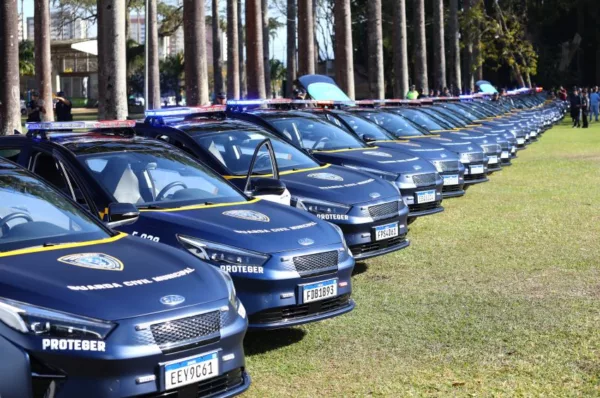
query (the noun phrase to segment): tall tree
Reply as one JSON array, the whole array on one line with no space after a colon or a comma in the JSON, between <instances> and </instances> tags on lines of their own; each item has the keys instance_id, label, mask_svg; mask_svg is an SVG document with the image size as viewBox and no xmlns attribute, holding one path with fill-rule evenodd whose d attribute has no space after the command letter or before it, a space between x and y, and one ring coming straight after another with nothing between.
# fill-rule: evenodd
<instances>
[{"instance_id":1,"label":"tall tree","mask_svg":"<svg viewBox=\"0 0 600 398\"><path fill-rule=\"evenodd\" d=\"M270 53L269 49L270 29L269 23L268 4L268 0L262 0L262 26L263 48L263 60L265 81L265 85L266 95L269 99L272 95L271 79L270 66Z\"/></svg>"},{"instance_id":2,"label":"tall tree","mask_svg":"<svg viewBox=\"0 0 600 398\"><path fill-rule=\"evenodd\" d=\"M472 28L464 28L462 37L464 45L463 68L463 83L466 92L472 90L474 86L474 79L473 66L475 62L473 50L473 45ZM463 12L464 16L468 16L470 14L473 2L478 0L463 0Z\"/></svg>"},{"instance_id":3,"label":"tall tree","mask_svg":"<svg viewBox=\"0 0 600 398\"><path fill-rule=\"evenodd\" d=\"M186 101L187 105L192 106L203 105L209 103L208 75L206 57L206 32L205 9L204 0L184 0L183 4L184 28L185 73L186 97Z\"/></svg>"},{"instance_id":4,"label":"tall tree","mask_svg":"<svg viewBox=\"0 0 600 398\"><path fill-rule=\"evenodd\" d=\"M149 0L147 13L148 25L146 32L146 45L148 53L148 62L146 66L148 69L147 96L146 100L148 109L155 109L161 107L161 95L159 62L158 37L158 23L157 0Z\"/></svg>"},{"instance_id":5,"label":"tall tree","mask_svg":"<svg viewBox=\"0 0 600 398\"><path fill-rule=\"evenodd\" d=\"M125 32L126 6L125 0L97 0L98 16L98 73L99 105L98 114L99 118L107 120L120 119L126 119L128 111L127 105L126 60L126 36Z\"/></svg>"},{"instance_id":6,"label":"tall tree","mask_svg":"<svg viewBox=\"0 0 600 398\"><path fill-rule=\"evenodd\" d=\"M394 0L394 18L393 41L394 67L394 96L398 98L404 98L409 89L409 77L408 60L407 37L406 4L404 0Z\"/></svg>"},{"instance_id":7,"label":"tall tree","mask_svg":"<svg viewBox=\"0 0 600 398\"><path fill-rule=\"evenodd\" d=\"M0 5L0 113L0 135L12 135L15 129L20 130L20 96L19 85L15 82L19 82L19 64L18 9L17 0L3 0Z\"/></svg>"},{"instance_id":8,"label":"tall tree","mask_svg":"<svg viewBox=\"0 0 600 398\"><path fill-rule=\"evenodd\" d=\"M240 81L239 48L238 41L239 43L238 21L239 17L237 4L237 0L227 0L227 37L229 43L227 49L227 94L230 99L240 99Z\"/></svg>"},{"instance_id":9,"label":"tall tree","mask_svg":"<svg viewBox=\"0 0 600 398\"><path fill-rule=\"evenodd\" d=\"M314 37L313 0L300 0L298 3L298 22L299 26L298 33L298 57L299 61L298 72L299 76L315 73L315 54Z\"/></svg>"},{"instance_id":10,"label":"tall tree","mask_svg":"<svg viewBox=\"0 0 600 398\"><path fill-rule=\"evenodd\" d=\"M212 24L213 46L212 45L213 56L214 89L215 97L219 92L223 91L223 66L222 47L220 23L219 10L219 0L212 0Z\"/></svg>"},{"instance_id":11,"label":"tall tree","mask_svg":"<svg viewBox=\"0 0 600 398\"><path fill-rule=\"evenodd\" d=\"M445 51L444 6L443 0L434 0L433 5L434 6L433 13L433 45L434 67L434 83L436 89L441 90L446 86L446 62Z\"/></svg>"},{"instance_id":12,"label":"tall tree","mask_svg":"<svg viewBox=\"0 0 600 398\"><path fill-rule=\"evenodd\" d=\"M262 99L266 97L263 58L264 54L263 49L261 7L261 0L246 0L246 30L247 66L247 80L248 98L253 99Z\"/></svg>"},{"instance_id":13,"label":"tall tree","mask_svg":"<svg viewBox=\"0 0 600 398\"><path fill-rule=\"evenodd\" d=\"M42 115L43 120L50 121L54 121L52 101L52 80L51 73L52 69L50 51L50 3L46 0L34 0L34 18L35 68L36 84L39 91L40 97L44 102L46 113Z\"/></svg>"},{"instance_id":14,"label":"tall tree","mask_svg":"<svg viewBox=\"0 0 600 398\"><path fill-rule=\"evenodd\" d=\"M242 15L244 15L242 5L243 4L242 0L237 0L238 10L238 33L239 37L238 44L239 57L240 67L240 96L246 99L247 95L247 83L246 66L244 50L245 44L245 35L244 26L242 20Z\"/></svg>"},{"instance_id":15,"label":"tall tree","mask_svg":"<svg viewBox=\"0 0 600 398\"><path fill-rule=\"evenodd\" d=\"M286 14L287 20L287 50L286 93L286 97L291 97L293 89L293 82L296 78L297 72L297 57L296 59L297 47L296 41L297 27L296 0L287 0Z\"/></svg>"},{"instance_id":16,"label":"tall tree","mask_svg":"<svg viewBox=\"0 0 600 398\"><path fill-rule=\"evenodd\" d=\"M429 84L428 83L427 57L425 23L425 0L414 0L414 23L415 41L414 45L415 61L414 69L415 77L415 82L417 89L422 93L428 93Z\"/></svg>"},{"instance_id":17,"label":"tall tree","mask_svg":"<svg viewBox=\"0 0 600 398\"><path fill-rule=\"evenodd\" d=\"M459 31L458 10L458 0L450 0L449 9L450 10L448 23L449 33L449 80L453 94L462 88L461 70L460 49L460 44L459 39L460 35Z\"/></svg>"},{"instance_id":18,"label":"tall tree","mask_svg":"<svg viewBox=\"0 0 600 398\"><path fill-rule=\"evenodd\" d=\"M385 98L384 66L383 59L383 45L382 22L382 15L381 0L368 0L368 46L369 60L368 64L369 88L371 98L380 99Z\"/></svg>"},{"instance_id":19,"label":"tall tree","mask_svg":"<svg viewBox=\"0 0 600 398\"><path fill-rule=\"evenodd\" d=\"M355 98L354 70L353 51L351 8L350 0L337 0L334 6L335 20L334 30L335 28L335 41L334 45L335 57L336 80L340 87L351 99Z\"/></svg>"}]
</instances>

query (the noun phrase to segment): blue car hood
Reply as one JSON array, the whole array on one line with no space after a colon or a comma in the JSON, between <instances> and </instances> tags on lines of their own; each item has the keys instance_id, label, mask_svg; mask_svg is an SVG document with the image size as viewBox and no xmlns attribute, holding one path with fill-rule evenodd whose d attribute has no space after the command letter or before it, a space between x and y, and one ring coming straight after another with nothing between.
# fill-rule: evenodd
<instances>
[{"instance_id":1,"label":"blue car hood","mask_svg":"<svg viewBox=\"0 0 600 398\"><path fill-rule=\"evenodd\" d=\"M453 152L457 153L477 151L481 151L481 148L475 144L474 144L469 141L465 141L456 137L450 138L445 137L440 134L440 137L432 137L412 139L409 142L421 145L428 144L439 145Z\"/></svg>"},{"instance_id":2,"label":"blue car hood","mask_svg":"<svg viewBox=\"0 0 600 398\"><path fill-rule=\"evenodd\" d=\"M174 209L173 211L155 210L141 212L140 223L159 223L165 234L182 234L203 239L214 242L267 254L306 248L298 243L299 239L310 237L315 238L315 246L341 244L341 238L335 229L327 222L320 220L311 214L305 211L271 202L256 199L251 201L234 204L210 206L194 206L190 208Z\"/></svg>"},{"instance_id":3,"label":"blue car hood","mask_svg":"<svg viewBox=\"0 0 600 398\"><path fill-rule=\"evenodd\" d=\"M48 250L0 258L0 289L3 297L59 311L105 320L115 320L139 316L170 309L160 302L161 297L176 294L185 297L185 305L199 304L227 298L228 292L224 281L215 269L186 253L160 244L124 235L94 244L68 248L55 247Z\"/></svg>"},{"instance_id":4,"label":"blue car hood","mask_svg":"<svg viewBox=\"0 0 600 398\"><path fill-rule=\"evenodd\" d=\"M456 131L440 133L441 137L450 139L456 142L460 142L460 140L472 143L473 144L491 144L506 141L503 137L495 136L486 136L484 133L475 131L463 130L465 131Z\"/></svg>"},{"instance_id":5,"label":"blue car hood","mask_svg":"<svg viewBox=\"0 0 600 398\"><path fill-rule=\"evenodd\" d=\"M385 148L396 149L400 149L407 152L414 153L415 155L428 160L458 160L458 157L456 153L449 150L440 145L434 144L427 141L427 139L421 139L423 140L401 141L378 142L378 145Z\"/></svg>"}]
</instances>

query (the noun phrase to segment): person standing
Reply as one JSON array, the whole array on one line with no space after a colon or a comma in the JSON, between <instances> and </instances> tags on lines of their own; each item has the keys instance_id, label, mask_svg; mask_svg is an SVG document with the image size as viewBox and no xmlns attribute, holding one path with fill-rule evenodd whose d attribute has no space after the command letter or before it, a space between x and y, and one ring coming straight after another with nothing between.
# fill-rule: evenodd
<instances>
[{"instance_id":1,"label":"person standing","mask_svg":"<svg viewBox=\"0 0 600 398\"><path fill-rule=\"evenodd\" d=\"M574 87L570 102L570 111L573 123L573 128L579 128L580 126L581 99L578 88Z\"/></svg>"},{"instance_id":2,"label":"person standing","mask_svg":"<svg viewBox=\"0 0 600 398\"><path fill-rule=\"evenodd\" d=\"M592 116L596 117L594 118L597 123L599 120L600 95L600 94L598 90L598 87L594 87L594 88L591 95L590 96L590 123L592 120Z\"/></svg>"},{"instance_id":3,"label":"person standing","mask_svg":"<svg viewBox=\"0 0 600 398\"><path fill-rule=\"evenodd\" d=\"M39 98L39 93L35 91L31 93L31 99L28 104L27 109L28 107L28 115L27 122L42 122L41 115L46 113L44 106L44 101Z\"/></svg>"},{"instance_id":4,"label":"person standing","mask_svg":"<svg viewBox=\"0 0 600 398\"><path fill-rule=\"evenodd\" d=\"M590 103L587 89L583 89L582 91L581 100L581 116L583 124L582 128L588 128L588 120Z\"/></svg>"},{"instance_id":5,"label":"person standing","mask_svg":"<svg viewBox=\"0 0 600 398\"><path fill-rule=\"evenodd\" d=\"M406 99L411 100L415 100L419 98L419 92L416 90L416 86L415 85L411 85L409 90L406 95Z\"/></svg>"},{"instance_id":6,"label":"person standing","mask_svg":"<svg viewBox=\"0 0 600 398\"><path fill-rule=\"evenodd\" d=\"M227 101L227 96L225 92L224 91L220 91L222 92L219 92L215 99L215 105L226 105Z\"/></svg>"},{"instance_id":7,"label":"person standing","mask_svg":"<svg viewBox=\"0 0 600 398\"><path fill-rule=\"evenodd\" d=\"M67 99L64 92L60 90L54 98L58 101L55 106L56 121L73 121L72 114L72 105L71 101Z\"/></svg>"}]
</instances>

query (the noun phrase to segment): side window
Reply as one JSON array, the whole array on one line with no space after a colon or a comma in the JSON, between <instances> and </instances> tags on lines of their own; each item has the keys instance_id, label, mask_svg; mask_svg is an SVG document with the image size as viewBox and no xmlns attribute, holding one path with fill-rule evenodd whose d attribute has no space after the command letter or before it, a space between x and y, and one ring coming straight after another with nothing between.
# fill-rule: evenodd
<instances>
[{"instance_id":1,"label":"side window","mask_svg":"<svg viewBox=\"0 0 600 398\"><path fill-rule=\"evenodd\" d=\"M5 158L16 163L19 159L19 157L22 151L20 148L0 148L0 157Z\"/></svg>"}]
</instances>

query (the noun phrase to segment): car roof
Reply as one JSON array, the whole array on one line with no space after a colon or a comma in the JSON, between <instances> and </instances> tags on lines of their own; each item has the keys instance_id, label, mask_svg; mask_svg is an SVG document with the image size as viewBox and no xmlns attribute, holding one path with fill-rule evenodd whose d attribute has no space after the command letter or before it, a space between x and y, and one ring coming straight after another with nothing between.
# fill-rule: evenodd
<instances>
[{"instance_id":1,"label":"car roof","mask_svg":"<svg viewBox=\"0 0 600 398\"><path fill-rule=\"evenodd\" d=\"M261 130L261 128L251 123L237 119L194 118L188 120L168 125L169 126L183 131L192 136L200 135L209 132L224 132L245 129L249 131L254 131Z\"/></svg>"},{"instance_id":2,"label":"car roof","mask_svg":"<svg viewBox=\"0 0 600 398\"><path fill-rule=\"evenodd\" d=\"M83 133L52 133L48 134L48 140L64 147L77 155L83 155L95 153L112 152L118 152L126 150L172 150L172 147L168 144L161 141L142 137L114 135L106 133L94 132L85 132Z\"/></svg>"},{"instance_id":3,"label":"car roof","mask_svg":"<svg viewBox=\"0 0 600 398\"><path fill-rule=\"evenodd\" d=\"M291 110L269 109L260 109L258 110L254 110L249 112L250 114L258 116L265 119L275 118L288 116L293 117L299 117L318 118L309 112L302 111L298 110Z\"/></svg>"}]
</instances>

